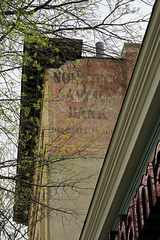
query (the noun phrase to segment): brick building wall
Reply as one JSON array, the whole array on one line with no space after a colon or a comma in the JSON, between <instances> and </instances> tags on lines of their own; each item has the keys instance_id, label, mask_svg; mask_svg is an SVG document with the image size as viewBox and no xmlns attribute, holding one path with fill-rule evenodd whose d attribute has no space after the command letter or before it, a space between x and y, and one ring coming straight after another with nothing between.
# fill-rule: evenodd
<instances>
[{"instance_id":1,"label":"brick building wall","mask_svg":"<svg viewBox=\"0 0 160 240\"><path fill-rule=\"evenodd\" d=\"M68 210L78 215L70 214L64 216L63 212L58 213L54 211L49 214L43 224L36 224L36 229L35 234L38 236L39 231L43 232L43 239L48 240L74 240L78 239L96 183L103 161L104 156L112 134L128 84L139 50L139 45L125 44L122 53L122 58L82 58L75 61L68 61L59 68L51 68L46 70L45 78L44 99L41 116L41 133L39 142L43 142L43 146L47 146L47 153L53 164L49 166L49 174L48 181L59 182L63 180L71 183L71 179L73 180L72 185L77 177L82 180L75 186L82 190L78 191L70 187L53 189L46 193L47 200L52 207L66 211ZM56 163L55 160L58 156L62 156L68 160ZM47 234L45 234L43 229L46 229ZM45 173L43 178L47 178Z\"/></svg>"}]
</instances>

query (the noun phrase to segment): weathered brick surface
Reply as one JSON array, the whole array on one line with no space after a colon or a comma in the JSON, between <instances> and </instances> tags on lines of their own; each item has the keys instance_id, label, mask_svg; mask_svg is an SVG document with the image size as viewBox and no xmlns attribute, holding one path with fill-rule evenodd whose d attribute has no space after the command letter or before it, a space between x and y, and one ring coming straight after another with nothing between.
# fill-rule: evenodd
<instances>
[{"instance_id":1,"label":"weathered brick surface","mask_svg":"<svg viewBox=\"0 0 160 240\"><path fill-rule=\"evenodd\" d=\"M123 54L125 58L117 59L109 59L87 58L81 59L75 62L68 62L59 69L49 69L47 72L47 78L49 82L49 92L50 96L49 101L49 120L50 126L48 127L57 133L50 141L54 141L54 139L58 134L61 135L65 127L65 132L73 136L67 142L68 146L76 142L76 138L87 139L86 136L90 139L97 130L102 128L104 133L97 142L83 152L83 155L95 155L104 156L107 147L115 125L126 90L131 73L137 57L137 48L126 45ZM72 126L68 124L72 120Z\"/></svg>"}]
</instances>

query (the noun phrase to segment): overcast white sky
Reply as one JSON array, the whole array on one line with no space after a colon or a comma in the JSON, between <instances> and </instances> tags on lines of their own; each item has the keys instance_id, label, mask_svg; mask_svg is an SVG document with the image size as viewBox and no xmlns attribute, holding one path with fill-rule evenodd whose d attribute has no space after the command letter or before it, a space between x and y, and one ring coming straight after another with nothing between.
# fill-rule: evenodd
<instances>
[{"instance_id":1,"label":"overcast white sky","mask_svg":"<svg viewBox=\"0 0 160 240\"><path fill-rule=\"evenodd\" d=\"M149 18L152 10L152 6L154 5L155 0L117 0L102 0L99 6L99 18L102 19L107 16L110 12L110 11L107 6L106 2L110 2L113 7L117 2L118 1L119 3L124 2L129 5L130 9L133 7L137 8L138 9L139 7L139 11L136 11L136 13L134 15L130 13L124 16L122 16L121 21L122 22L126 21L127 22L131 20L135 20L136 18L141 16L148 15ZM139 35L143 36L142 37L140 40L142 41L143 37L145 33L146 28L148 24L149 23L142 23L141 25L142 29L138 31ZM101 37L97 35L94 40L95 42L102 41L103 41ZM119 42L119 50L122 49L123 45L123 42L117 41L118 44ZM106 43L107 45L108 40L107 38ZM120 21L119 22L120 24ZM105 42L105 39L104 40Z\"/></svg>"}]
</instances>

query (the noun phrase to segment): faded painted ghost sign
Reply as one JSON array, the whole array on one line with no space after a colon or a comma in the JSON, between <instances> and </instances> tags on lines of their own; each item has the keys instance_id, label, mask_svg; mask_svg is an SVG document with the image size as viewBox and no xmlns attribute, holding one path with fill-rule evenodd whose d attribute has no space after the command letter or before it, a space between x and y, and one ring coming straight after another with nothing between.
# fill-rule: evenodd
<instances>
[{"instance_id":1,"label":"faded painted ghost sign","mask_svg":"<svg viewBox=\"0 0 160 240\"><path fill-rule=\"evenodd\" d=\"M78 64L70 63L65 65L58 69L48 69L49 94L51 95L49 111L51 111L52 118L55 120L54 125L55 129L59 132L68 119L83 120L83 124L76 130L78 134L84 135L93 132L102 127L105 129L105 136L111 136L120 108L125 91L125 82L123 78L123 72L119 60L110 60L105 59L104 61L97 59L81 59ZM102 144L106 147L106 143L102 139Z\"/></svg>"}]
</instances>

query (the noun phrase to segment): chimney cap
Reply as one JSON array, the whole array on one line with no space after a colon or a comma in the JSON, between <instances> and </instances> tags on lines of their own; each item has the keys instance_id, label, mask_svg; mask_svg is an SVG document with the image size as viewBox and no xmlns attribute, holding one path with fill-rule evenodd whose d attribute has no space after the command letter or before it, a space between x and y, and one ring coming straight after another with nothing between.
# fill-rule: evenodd
<instances>
[{"instance_id":1,"label":"chimney cap","mask_svg":"<svg viewBox=\"0 0 160 240\"><path fill-rule=\"evenodd\" d=\"M102 42L97 42L96 45L96 57L102 58L103 56L104 58L104 43Z\"/></svg>"}]
</instances>

